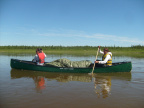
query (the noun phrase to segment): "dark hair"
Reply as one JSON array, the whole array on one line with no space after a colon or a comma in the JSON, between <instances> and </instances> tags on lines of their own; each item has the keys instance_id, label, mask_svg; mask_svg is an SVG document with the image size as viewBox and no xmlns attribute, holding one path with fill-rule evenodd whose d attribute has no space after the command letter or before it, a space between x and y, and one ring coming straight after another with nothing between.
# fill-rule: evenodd
<instances>
[{"instance_id":1,"label":"dark hair","mask_svg":"<svg viewBox=\"0 0 144 108\"><path fill-rule=\"evenodd\" d=\"M40 48L37 48L36 51L36 53L40 51Z\"/></svg>"},{"instance_id":2,"label":"dark hair","mask_svg":"<svg viewBox=\"0 0 144 108\"><path fill-rule=\"evenodd\" d=\"M110 52L108 48L104 48L104 51Z\"/></svg>"},{"instance_id":3,"label":"dark hair","mask_svg":"<svg viewBox=\"0 0 144 108\"><path fill-rule=\"evenodd\" d=\"M39 52L42 53L42 48L39 48Z\"/></svg>"}]
</instances>

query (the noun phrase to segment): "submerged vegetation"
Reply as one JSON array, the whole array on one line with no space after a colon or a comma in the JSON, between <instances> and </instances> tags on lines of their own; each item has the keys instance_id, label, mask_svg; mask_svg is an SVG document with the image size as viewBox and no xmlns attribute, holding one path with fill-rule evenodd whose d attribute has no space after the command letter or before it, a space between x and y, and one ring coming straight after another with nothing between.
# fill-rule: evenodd
<instances>
[{"instance_id":1,"label":"submerged vegetation","mask_svg":"<svg viewBox=\"0 0 144 108\"><path fill-rule=\"evenodd\" d=\"M35 54L35 50L38 48L42 48L45 53L48 54L62 54L79 55L83 56L86 55L95 55L98 48L97 46L0 46L0 53L22 53L31 54ZM107 46L101 46L101 49L102 51L104 47L110 48L109 49L113 54L113 56L125 56L140 57L144 57L144 46L138 45L134 45L136 46L127 47L123 47Z\"/></svg>"}]
</instances>

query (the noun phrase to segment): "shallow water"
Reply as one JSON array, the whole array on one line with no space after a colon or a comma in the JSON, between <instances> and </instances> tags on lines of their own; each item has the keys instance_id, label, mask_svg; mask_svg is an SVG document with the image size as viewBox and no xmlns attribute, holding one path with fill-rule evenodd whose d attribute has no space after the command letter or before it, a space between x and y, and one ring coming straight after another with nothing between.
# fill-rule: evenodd
<instances>
[{"instance_id":1,"label":"shallow water","mask_svg":"<svg viewBox=\"0 0 144 108\"><path fill-rule=\"evenodd\" d=\"M64 108L96 108L94 107L103 108L140 108L144 108L144 78L144 58L118 57L113 57L113 62L124 61L132 61L132 69L131 73L110 73L94 74L93 77L87 74L65 73L60 73L40 72L30 71L11 69L10 64L10 59L13 58L25 60L32 60L34 56L30 55L0 55L0 108L33 108L31 107L38 108L59 108L57 107ZM52 61L61 58L67 58L73 61L86 60L90 60L93 62L95 58L94 56L90 56L82 57L62 55L57 56L53 55L48 55L45 61ZM102 59L99 56L98 59Z\"/></svg>"}]
</instances>

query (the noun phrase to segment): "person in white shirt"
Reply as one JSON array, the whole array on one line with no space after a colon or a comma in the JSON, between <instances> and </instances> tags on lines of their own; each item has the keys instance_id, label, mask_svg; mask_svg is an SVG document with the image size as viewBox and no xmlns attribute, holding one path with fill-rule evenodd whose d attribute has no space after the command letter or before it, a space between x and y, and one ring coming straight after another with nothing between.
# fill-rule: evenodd
<instances>
[{"instance_id":1,"label":"person in white shirt","mask_svg":"<svg viewBox=\"0 0 144 108\"><path fill-rule=\"evenodd\" d=\"M112 53L107 49L109 48L104 48L104 51L102 51L100 50L100 46L97 47L99 47L99 51L102 55L103 53L102 61L95 61L95 63L102 64L106 64L104 65L111 66L112 64Z\"/></svg>"},{"instance_id":2,"label":"person in white shirt","mask_svg":"<svg viewBox=\"0 0 144 108\"><path fill-rule=\"evenodd\" d=\"M40 63L39 58L39 53L43 53L42 49L41 48L37 48L36 50L36 54L33 60L31 61L34 62L38 65L43 65L45 63ZM44 52L44 56L47 57L45 53ZM45 59L44 60L45 62Z\"/></svg>"},{"instance_id":3,"label":"person in white shirt","mask_svg":"<svg viewBox=\"0 0 144 108\"><path fill-rule=\"evenodd\" d=\"M40 49L38 47L36 50L36 54L33 60L31 61L37 63L39 62L39 59L38 54Z\"/></svg>"}]
</instances>

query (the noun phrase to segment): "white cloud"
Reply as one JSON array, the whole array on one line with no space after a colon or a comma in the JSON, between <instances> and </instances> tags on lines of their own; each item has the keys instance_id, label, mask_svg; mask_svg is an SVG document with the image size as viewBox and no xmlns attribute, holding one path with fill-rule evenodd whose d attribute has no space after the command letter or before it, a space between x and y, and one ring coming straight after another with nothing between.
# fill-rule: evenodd
<instances>
[{"instance_id":1,"label":"white cloud","mask_svg":"<svg viewBox=\"0 0 144 108\"><path fill-rule=\"evenodd\" d=\"M89 35L83 32L78 33L80 32L75 33L77 32L72 33L74 32L69 33L67 32L65 33L43 33L38 35L42 36L46 36L59 37L57 36L64 37L81 37L86 38L93 39L97 38L95 39L100 39L112 41L119 42L127 43L136 44L144 44L144 41L142 40L140 40L136 38L123 37L123 36L110 35L98 33Z\"/></svg>"}]
</instances>

